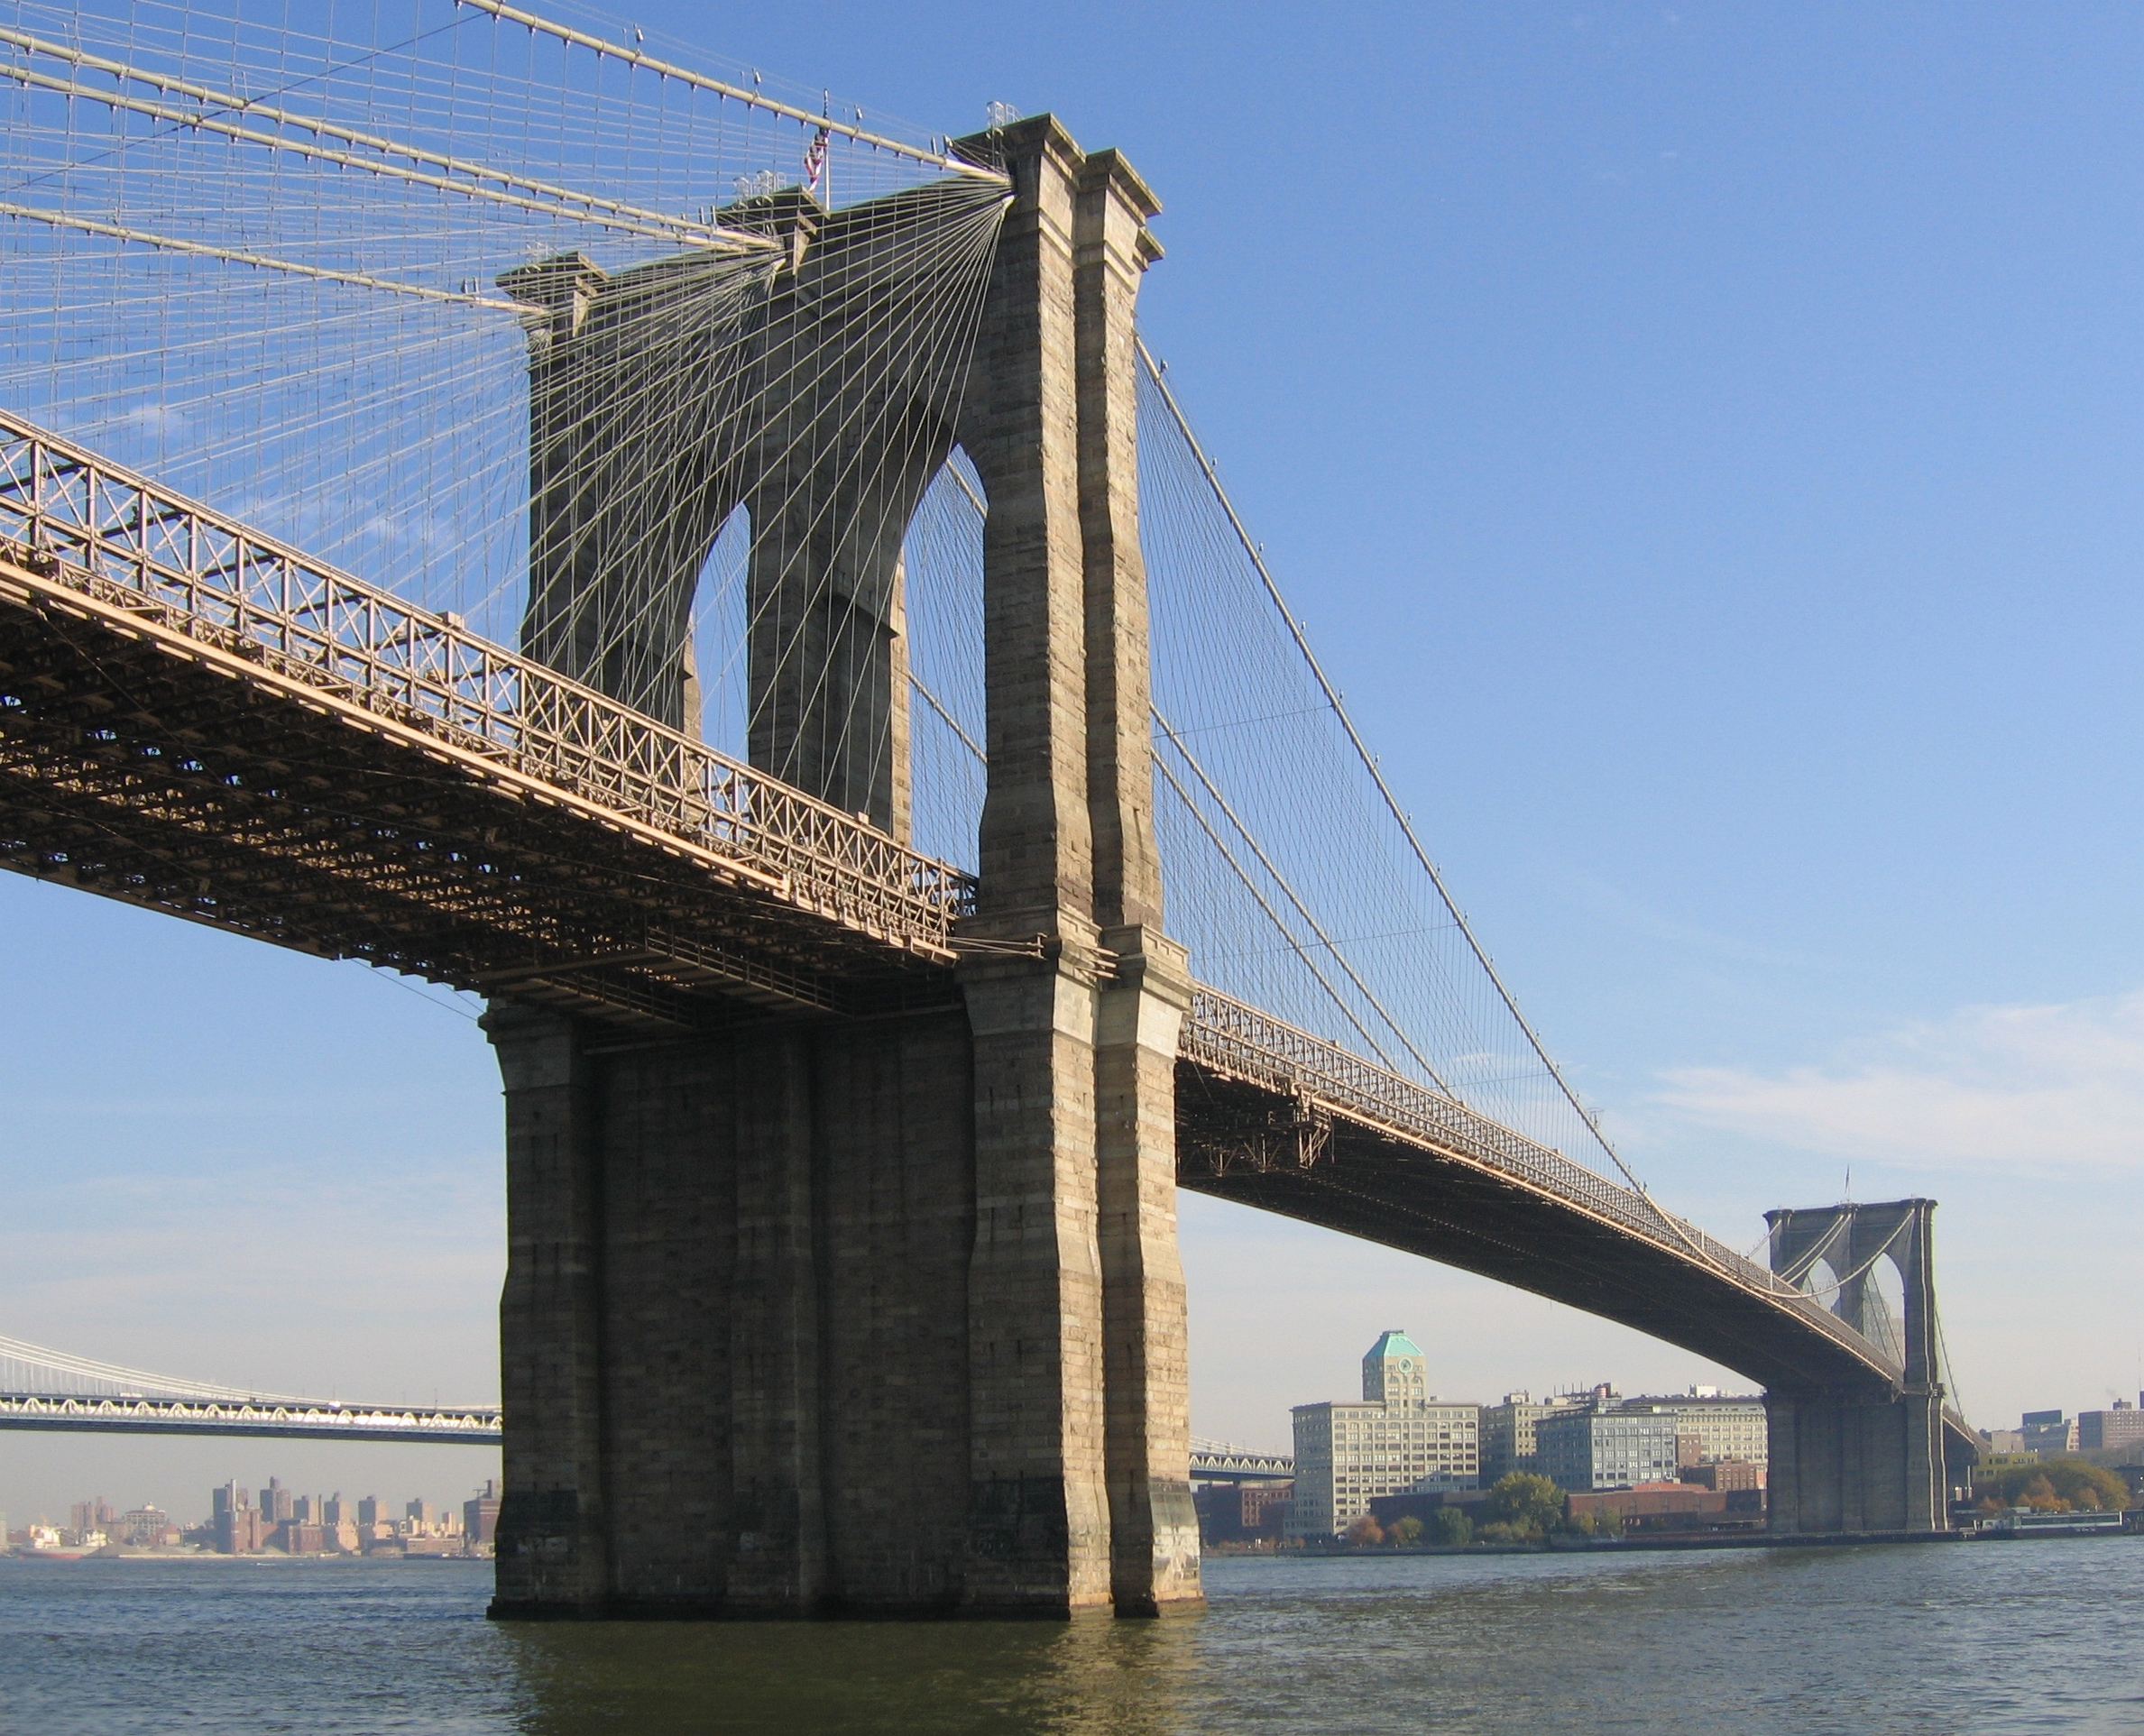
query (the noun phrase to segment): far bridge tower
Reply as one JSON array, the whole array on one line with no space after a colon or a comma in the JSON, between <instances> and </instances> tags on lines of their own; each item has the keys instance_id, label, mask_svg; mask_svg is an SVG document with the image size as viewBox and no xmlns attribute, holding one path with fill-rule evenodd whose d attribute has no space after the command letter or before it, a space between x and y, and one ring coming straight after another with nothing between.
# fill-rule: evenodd
<instances>
[{"instance_id":1,"label":"far bridge tower","mask_svg":"<svg viewBox=\"0 0 2144 1736\"><path fill-rule=\"evenodd\" d=\"M1827 1298L1833 1313L1859 1334L1892 1352L1903 1364L1900 1381L1823 1387L1775 1384L1767 1392L1771 1529L1785 1534L1920 1532L1949 1529L1948 1490L1965 1477L1965 1464L1948 1462L1933 1269L1933 1199L1912 1199L1768 1212L1772 1271ZM1878 1267L1891 1263L1900 1281L1904 1303L1896 1318L1878 1281Z\"/></svg>"}]
</instances>

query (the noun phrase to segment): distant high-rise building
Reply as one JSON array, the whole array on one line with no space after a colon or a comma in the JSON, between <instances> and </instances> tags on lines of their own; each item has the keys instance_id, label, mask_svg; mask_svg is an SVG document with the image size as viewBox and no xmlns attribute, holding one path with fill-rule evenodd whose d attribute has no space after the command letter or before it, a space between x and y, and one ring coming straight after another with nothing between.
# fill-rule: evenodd
<instances>
[{"instance_id":1,"label":"distant high-rise building","mask_svg":"<svg viewBox=\"0 0 2144 1736\"><path fill-rule=\"evenodd\" d=\"M101 1532L107 1534L116 1527L120 1515L103 1496L97 1495L87 1501L73 1503L70 1508L69 1528L78 1541L85 1541L94 1534Z\"/></svg>"},{"instance_id":2,"label":"distant high-rise building","mask_svg":"<svg viewBox=\"0 0 2144 1736\"><path fill-rule=\"evenodd\" d=\"M2076 1448L2081 1451L2111 1451L2144 1444L2144 1410L2129 1404L2126 1401L2116 1400L2111 1409L2081 1413L2076 1419Z\"/></svg>"},{"instance_id":3,"label":"distant high-rise building","mask_svg":"<svg viewBox=\"0 0 2144 1736\"><path fill-rule=\"evenodd\" d=\"M338 1491L322 1501L321 1522L327 1527L338 1526L346 1520L355 1520L354 1506L345 1502Z\"/></svg>"},{"instance_id":4,"label":"distant high-rise building","mask_svg":"<svg viewBox=\"0 0 2144 1736\"><path fill-rule=\"evenodd\" d=\"M1427 1390L1426 1357L1404 1333L1393 1331L1382 1334L1363 1360L1363 1402L1311 1404L1293 1409L1296 1477L1287 1522L1289 1535L1314 1538L1337 1534L1369 1510L1372 1498L1407 1491L1433 1492L1469 1490L1478 1485L1480 1406L1439 1401Z\"/></svg>"},{"instance_id":5,"label":"distant high-rise building","mask_svg":"<svg viewBox=\"0 0 2144 1736\"><path fill-rule=\"evenodd\" d=\"M1364 1401L1394 1406L1422 1402L1427 1397L1425 1356L1402 1331L1386 1331L1364 1356L1362 1366L1362 1390Z\"/></svg>"},{"instance_id":6,"label":"distant high-rise building","mask_svg":"<svg viewBox=\"0 0 2144 1736\"><path fill-rule=\"evenodd\" d=\"M362 1528L370 1528L382 1521L386 1517L382 1502L375 1496L366 1496L359 1500L356 1505L357 1524Z\"/></svg>"},{"instance_id":7,"label":"distant high-rise building","mask_svg":"<svg viewBox=\"0 0 2144 1736\"><path fill-rule=\"evenodd\" d=\"M1767 1466L1769 1455L1767 1412L1760 1395L1723 1395L1715 1389L1694 1390L1682 1395L1637 1397L1623 1401L1624 1410L1644 1410L1674 1417L1679 1436L1696 1438L1694 1464L1735 1460Z\"/></svg>"},{"instance_id":8,"label":"distant high-rise building","mask_svg":"<svg viewBox=\"0 0 2144 1736\"><path fill-rule=\"evenodd\" d=\"M494 1540L501 1498L495 1483L488 1480L482 1491L464 1503L463 1529L470 1548L489 1547Z\"/></svg>"},{"instance_id":9,"label":"distant high-rise building","mask_svg":"<svg viewBox=\"0 0 2144 1736\"><path fill-rule=\"evenodd\" d=\"M2040 1454L2060 1456L2076 1452L2079 1447L2079 1428L2076 1420L2066 1419L2064 1411L2056 1410L2024 1413L2020 1426L2021 1449Z\"/></svg>"},{"instance_id":10,"label":"distant high-rise building","mask_svg":"<svg viewBox=\"0 0 2144 1736\"><path fill-rule=\"evenodd\" d=\"M216 1492L213 1525L216 1551L231 1555L255 1553L262 1547L267 1532L273 1528L263 1525L262 1512L246 1503L244 1491L236 1489L235 1483Z\"/></svg>"},{"instance_id":11,"label":"distant high-rise building","mask_svg":"<svg viewBox=\"0 0 2144 1736\"><path fill-rule=\"evenodd\" d=\"M405 1508L405 1520L420 1533L429 1533L437 1517L436 1509L428 1502L419 1497L407 1502Z\"/></svg>"},{"instance_id":12,"label":"distant high-rise building","mask_svg":"<svg viewBox=\"0 0 2144 1736\"><path fill-rule=\"evenodd\" d=\"M1540 1474L1536 1432L1540 1419L1587 1402L1581 1396L1556 1395L1538 1403L1528 1393L1522 1392L1507 1394L1500 1404L1484 1408L1481 1414L1480 1482L1486 1488L1501 1477L1514 1472Z\"/></svg>"},{"instance_id":13,"label":"distant high-rise building","mask_svg":"<svg viewBox=\"0 0 2144 1736\"><path fill-rule=\"evenodd\" d=\"M264 1523L271 1528L290 1521L294 1516L295 1499L291 1492L284 1489L278 1479L271 1477L269 1486L260 1492L259 1509Z\"/></svg>"},{"instance_id":14,"label":"distant high-rise building","mask_svg":"<svg viewBox=\"0 0 2144 1736\"><path fill-rule=\"evenodd\" d=\"M119 1515L115 1524L118 1540L137 1546L151 1547L177 1542L180 1535L179 1529L164 1512L152 1503Z\"/></svg>"}]
</instances>

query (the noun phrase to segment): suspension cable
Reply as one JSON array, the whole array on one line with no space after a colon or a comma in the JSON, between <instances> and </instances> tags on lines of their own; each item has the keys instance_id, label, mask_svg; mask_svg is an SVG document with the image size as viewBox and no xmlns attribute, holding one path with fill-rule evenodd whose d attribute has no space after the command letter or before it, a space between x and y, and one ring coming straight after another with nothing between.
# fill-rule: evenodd
<instances>
[{"instance_id":1,"label":"suspension cable","mask_svg":"<svg viewBox=\"0 0 2144 1736\"><path fill-rule=\"evenodd\" d=\"M1315 655L1207 455L1142 336L1134 338L1137 354L1176 427L1182 435L1302 657L1419 865L1431 880L1455 924L1530 1046L1558 1088L1629 1184L1643 1195L1648 1191L1601 1131L1596 1117L1585 1107L1521 1010L1449 892Z\"/></svg>"},{"instance_id":2,"label":"suspension cable","mask_svg":"<svg viewBox=\"0 0 2144 1736\"><path fill-rule=\"evenodd\" d=\"M760 92L732 85L521 10L498 0L455 0L496 17L642 69L800 123L933 167L1007 185L1010 179L1003 172L950 154L929 151L765 96Z\"/></svg>"}]
</instances>

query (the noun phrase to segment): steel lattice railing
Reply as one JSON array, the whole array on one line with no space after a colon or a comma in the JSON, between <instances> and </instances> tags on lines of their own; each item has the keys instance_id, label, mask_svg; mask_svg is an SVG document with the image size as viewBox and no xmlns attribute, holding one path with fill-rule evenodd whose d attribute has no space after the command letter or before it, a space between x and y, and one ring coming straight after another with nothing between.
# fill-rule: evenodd
<instances>
[{"instance_id":1,"label":"steel lattice railing","mask_svg":"<svg viewBox=\"0 0 2144 1736\"><path fill-rule=\"evenodd\" d=\"M554 671L470 633L453 617L421 610L39 428L0 411L0 555L94 599L302 681L343 701L709 852L799 906L904 947L948 959L950 924L972 905L973 880L953 867L909 850L880 831Z\"/></svg>"},{"instance_id":2,"label":"steel lattice railing","mask_svg":"<svg viewBox=\"0 0 2144 1736\"><path fill-rule=\"evenodd\" d=\"M1320 1106L1333 1113L1500 1171L1529 1187L1553 1195L1718 1271L1733 1282L1794 1310L1865 1359L1882 1364L1881 1354L1829 1310L1775 1274L1660 1208L1645 1194L1619 1185L1467 1107L1224 994L1201 987L1196 990L1180 1044L1182 1057L1228 1077Z\"/></svg>"}]
</instances>

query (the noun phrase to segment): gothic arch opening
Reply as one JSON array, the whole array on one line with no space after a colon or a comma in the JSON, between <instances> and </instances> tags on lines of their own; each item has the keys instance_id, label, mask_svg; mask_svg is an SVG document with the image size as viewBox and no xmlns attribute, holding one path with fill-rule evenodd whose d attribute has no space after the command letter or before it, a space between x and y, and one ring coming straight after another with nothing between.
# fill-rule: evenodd
<instances>
[{"instance_id":1,"label":"gothic arch opening","mask_svg":"<svg viewBox=\"0 0 2144 1736\"><path fill-rule=\"evenodd\" d=\"M751 542L751 519L749 507L741 501L732 510L718 530L695 583L681 651L685 665L685 728L719 751L739 759L746 758L749 707L747 662L749 634L747 584Z\"/></svg>"},{"instance_id":2,"label":"gothic arch opening","mask_svg":"<svg viewBox=\"0 0 2144 1736\"><path fill-rule=\"evenodd\" d=\"M1892 1254L1886 1253L1878 1258L1864 1278L1862 1299L1863 1334L1896 1361L1904 1363L1906 1291L1903 1275Z\"/></svg>"},{"instance_id":3,"label":"gothic arch opening","mask_svg":"<svg viewBox=\"0 0 2144 1736\"><path fill-rule=\"evenodd\" d=\"M1836 1312L1839 1307L1841 1288L1839 1275L1828 1259L1819 1256L1808 1266L1800 1281L1800 1288L1824 1306Z\"/></svg>"},{"instance_id":4,"label":"gothic arch opening","mask_svg":"<svg viewBox=\"0 0 2144 1736\"><path fill-rule=\"evenodd\" d=\"M983 539L988 501L980 475L963 450L956 445L924 491L904 535L902 566L906 630L905 685L908 709L909 774L914 843L925 852L973 870L986 780L987 718L984 679Z\"/></svg>"}]
</instances>

